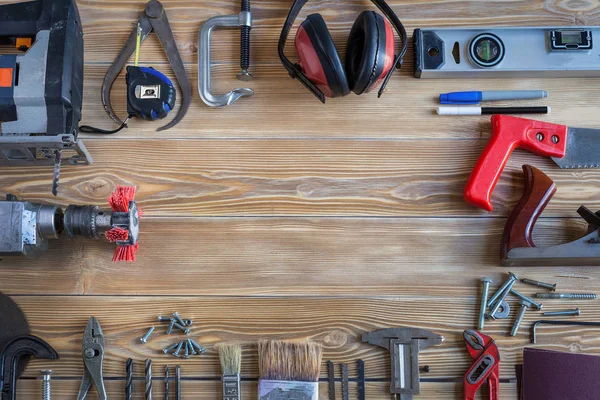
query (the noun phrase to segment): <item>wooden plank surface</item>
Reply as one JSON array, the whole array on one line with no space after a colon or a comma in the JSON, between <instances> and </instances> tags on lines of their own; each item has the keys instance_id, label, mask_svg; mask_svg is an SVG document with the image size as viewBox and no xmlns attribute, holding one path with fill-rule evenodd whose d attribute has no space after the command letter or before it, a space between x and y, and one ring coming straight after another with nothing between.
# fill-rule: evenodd
<instances>
[{"instance_id":1,"label":"wooden plank surface","mask_svg":"<svg viewBox=\"0 0 600 400\"><path fill-rule=\"evenodd\" d=\"M277 55L277 40L291 0L253 0L252 63L254 97L220 109L207 108L197 96L197 34L202 23L211 16L238 13L239 2L163 0L195 93L186 119L171 131L157 132L160 122L132 121L128 129L111 136L81 134L95 161L91 167L63 167L59 197L50 196L51 170L47 168L0 168L0 194L12 193L28 201L102 205L116 185L137 185L137 202L144 212L137 263L124 265L111 264L112 246L102 241L67 240L50 242L50 249L40 260L0 259L0 290L12 296L26 313L33 333L45 338L60 352L61 360L55 363L32 361L19 383L19 400L40 397L39 368L53 368L53 399L74 399L82 375L81 336L89 315L98 317L107 336L105 372L110 399L123 396L125 358L135 358L136 398L143 398L143 360L150 357L155 362L155 398L161 398L163 364L182 364L184 398L220 399L219 364L213 345L223 340L243 343L243 399L256 398L257 360L254 343L261 338L309 338L325 344L325 359L349 363L351 378L356 375L355 362L360 357L366 361L367 399L389 399L389 359L383 350L359 343L362 332L394 326L418 326L446 336L444 345L421 352L420 365L429 365L432 372L422 375L422 392L415 399L462 399L462 376L471 363L461 338L462 330L475 328L481 277L493 277L495 287L505 279L507 269L498 262L498 247L506 218L520 197L523 183L521 164L529 163L543 170L558 184L558 191L535 228L536 243L544 245L561 243L581 236L587 226L575 213L580 204L600 210L600 170L560 170L550 161L519 150L512 156L493 196L494 211L491 215L467 206L462 199L462 187L492 132L488 117L444 118L433 115L438 93L470 89L546 89L551 98L529 102L497 102L493 105L550 105L553 113L538 119L580 127L600 127L596 79L560 79L420 80L413 78L412 44L401 71L395 74L381 100L373 94L319 102L283 69ZM525 0L509 1L389 0L411 34L416 27L600 25L600 6L594 2ZM109 129L113 125L99 101L102 78L144 7L144 0L78 0L85 36L84 123ZM160 349L175 340L159 330L146 347L138 339L160 314L176 311L195 319L193 336L209 349L203 357L179 361L161 354ZM521 362L531 322L540 318L540 312L529 312L517 338L507 336L514 318L486 324L486 332L496 339L502 351L500 399L517 399L515 365ZM238 86L239 34L235 29L215 32L212 49L213 91L224 92ZM340 53L345 53L347 35L358 13L373 6L366 0L335 1L309 0L299 19L315 12L323 13ZM558 283L562 291L600 292L600 272L594 267L515 268L519 276ZM537 347L600 355L600 330L543 326ZM142 47L141 62L174 77L157 40L151 35ZM598 302L545 301L545 310L581 307L581 320L600 321ZM112 103L120 116L126 109L123 73L112 88ZM521 291L531 296L537 289L518 284ZM285 50L295 60L292 39ZM326 383L320 383L321 398L327 398ZM351 398L355 398L355 383L351 382Z\"/></svg>"}]
</instances>

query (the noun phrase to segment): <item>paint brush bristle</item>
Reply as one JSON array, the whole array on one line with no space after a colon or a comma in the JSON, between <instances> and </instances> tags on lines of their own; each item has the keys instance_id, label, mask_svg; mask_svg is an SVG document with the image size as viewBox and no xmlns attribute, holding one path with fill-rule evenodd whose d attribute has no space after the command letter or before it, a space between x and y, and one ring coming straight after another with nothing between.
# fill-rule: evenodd
<instances>
[{"instance_id":1,"label":"paint brush bristle","mask_svg":"<svg viewBox=\"0 0 600 400\"><path fill-rule=\"evenodd\" d=\"M241 356L242 358L241 346L238 344L228 344L220 343L216 345L216 347L219 353L220 361L223 375L235 375L240 374L241 366Z\"/></svg>"},{"instance_id":2,"label":"paint brush bristle","mask_svg":"<svg viewBox=\"0 0 600 400\"><path fill-rule=\"evenodd\" d=\"M260 379L268 380L289 381L316 382L319 380L320 370L322 359L322 347L320 344L308 341L262 341L258 343L259 361L259 373Z\"/></svg>"}]
</instances>

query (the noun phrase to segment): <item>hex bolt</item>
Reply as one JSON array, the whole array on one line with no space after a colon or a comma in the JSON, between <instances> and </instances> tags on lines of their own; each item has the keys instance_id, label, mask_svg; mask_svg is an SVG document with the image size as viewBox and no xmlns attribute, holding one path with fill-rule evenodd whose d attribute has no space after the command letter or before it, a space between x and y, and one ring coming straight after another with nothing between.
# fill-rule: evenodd
<instances>
[{"instance_id":1,"label":"hex bolt","mask_svg":"<svg viewBox=\"0 0 600 400\"><path fill-rule=\"evenodd\" d=\"M538 281L525 278L524 278L520 280L522 283L531 285L544 288L549 289L553 291L556 291L556 284L551 284Z\"/></svg>"},{"instance_id":2,"label":"hex bolt","mask_svg":"<svg viewBox=\"0 0 600 400\"><path fill-rule=\"evenodd\" d=\"M510 276L509 280L503 286L504 290L499 296L494 304L491 309L489 314L493 320L494 319L494 315L498 310L512 288L518 279L515 275L509 272Z\"/></svg>"},{"instance_id":3,"label":"hex bolt","mask_svg":"<svg viewBox=\"0 0 600 400\"><path fill-rule=\"evenodd\" d=\"M486 309L487 309L487 300L489 292L489 287L492 280L491 278L485 277L480 280L483 282L483 286L481 295L481 299L479 315L478 320L478 330L483 330L484 326Z\"/></svg>"},{"instance_id":4,"label":"hex bolt","mask_svg":"<svg viewBox=\"0 0 600 400\"><path fill-rule=\"evenodd\" d=\"M192 340L188 338L187 340L187 344L188 344L190 349L191 355L196 355L198 354L195 349L190 340Z\"/></svg>"},{"instance_id":5,"label":"hex bolt","mask_svg":"<svg viewBox=\"0 0 600 400\"><path fill-rule=\"evenodd\" d=\"M174 318L170 317L158 316L158 322L167 322L172 320Z\"/></svg>"},{"instance_id":6,"label":"hex bolt","mask_svg":"<svg viewBox=\"0 0 600 400\"><path fill-rule=\"evenodd\" d=\"M180 341L178 344L176 349L173 354L175 357L179 357L179 355L184 344L184 341Z\"/></svg>"},{"instance_id":7,"label":"hex bolt","mask_svg":"<svg viewBox=\"0 0 600 400\"><path fill-rule=\"evenodd\" d=\"M512 287L513 284L514 286L514 282L518 279L516 275L515 275L511 272L509 272L509 278L497 291L487 302L488 306L491 307L496 304L498 298L502 295L509 285Z\"/></svg>"},{"instance_id":8,"label":"hex bolt","mask_svg":"<svg viewBox=\"0 0 600 400\"><path fill-rule=\"evenodd\" d=\"M166 333L170 335L172 332L174 326L176 322L175 323L175 319L171 319L171 321L168 328Z\"/></svg>"},{"instance_id":9,"label":"hex bolt","mask_svg":"<svg viewBox=\"0 0 600 400\"><path fill-rule=\"evenodd\" d=\"M147 343L147 341L153 332L154 332L155 328L156 327L152 326L143 337L140 338L140 341L145 344Z\"/></svg>"},{"instance_id":10,"label":"hex bolt","mask_svg":"<svg viewBox=\"0 0 600 400\"><path fill-rule=\"evenodd\" d=\"M580 314L580 310L581 309L577 308L576 309L560 311L546 312L543 313L544 316L579 316Z\"/></svg>"},{"instance_id":11,"label":"hex bolt","mask_svg":"<svg viewBox=\"0 0 600 400\"><path fill-rule=\"evenodd\" d=\"M179 329L185 333L187 335L189 335L191 331L191 329L186 327L185 326L175 322L173 325L174 327Z\"/></svg>"},{"instance_id":12,"label":"hex bolt","mask_svg":"<svg viewBox=\"0 0 600 400\"><path fill-rule=\"evenodd\" d=\"M204 354L205 350L205 349L192 339L190 338L188 338L188 339L192 345L197 351L200 354Z\"/></svg>"},{"instance_id":13,"label":"hex bolt","mask_svg":"<svg viewBox=\"0 0 600 400\"><path fill-rule=\"evenodd\" d=\"M567 299L588 300L597 299L597 294L575 293L536 293L535 296L536 298L557 299Z\"/></svg>"},{"instance_id":14,"label":"hex bolt","mask_svg":"<svg viewBox=\"0 0 600 400\"><path fill-rule=\"evenodd\" d=\"M173 315L173 317L176 321L178 323L181 325L185 325L185 323L181 317L179 316L178 312L174 312Z\"/></svg>"},{"instance_id":15,"label":"hex bolt","mask_svg":"<svg viewBox=\"0 0 600 400\"><path fill-rule=\"evenodd\" d=\"M166 354L167 354L172 351L176 349L179 344L178 342L177 342L168 347L163 349L163 353Z\"/></svg>"},{"instance_id":16,"label":"hex bolt","mask_svg":"<svg viewBox=\"0 0 600 400\"><path fill-rule=\"evenodd\" d=\"M531 303L533 307L534 307L538 310L542 310L543 306L541 303L536 302L532 299L515 290L516 289L511 289L510 292L512 294L524 301Z\"/></svg>"},{"instance_id":17,"label":"hex bolt","mask_svg":"<svg viewBox=\"0 0 600 400\"><path fill-rule=\"evenodd\" d=\"M240 63L241 71L237 75L237 79L243 81L248 81L252 80L252 75L248 72L250 60L250 36L251 26L245 25L240 26L241 31L240 52ZM250 0L241 0L241 12L245 12L250 13Z\"/></svg>"},{"instance_id":18,"label":"hex bolt","mask_svg":"<svg viewBox=\"0 0 600 400\"><path fill-rule=\"evenodd\" d=\"M520 306L521 306L515 322L513 326L511 331L510 336L516 336L521 323L528 308L531 307L531 303L527 302L528 301L521 300L520 302Z\"/></svg>"},{"instance_id":19,"label":"hex bolt","mask_svg":"<svg viewBox=\"0 0 600 400\"><path fill-rule=\"evenodd\" d=\"M52 370L43 370L39 371L41 372L43 378L42 399L45 400L51 400L51 378Z\"/></svg>"}]
</instances>

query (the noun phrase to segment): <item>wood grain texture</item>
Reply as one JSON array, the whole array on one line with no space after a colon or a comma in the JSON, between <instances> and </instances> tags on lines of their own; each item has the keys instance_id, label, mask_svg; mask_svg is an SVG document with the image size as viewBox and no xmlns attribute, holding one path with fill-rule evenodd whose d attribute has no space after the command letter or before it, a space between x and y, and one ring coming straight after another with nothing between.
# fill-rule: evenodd
<instances>
[{"instance_id":1,"label":"wood grain texture","mask_svg":"<svg viewBox=\"0 0 600 400\"><path fill-rule=\"evenodd\" d=\"M470 363L460 332L476 325L481 277L492 277L496 288L505 278L507 270L499 264L499 246L505 218L522 194L522 163L539 167L555 181L559 189L533 232L537 245L557 244L580 237L586 226L575 214L580 204L600 210L600 170L560 170L550 161L519 150L512 156L494 194L494 213L487 214L467 206L462 198L463 185L492 132L488 117L454 118L433 115L439 93L472 89L545 89L551 94L547 100L524 102L495 102L491 105L550 105L553 113L538 119L579 127L600 127L596 79L562 79L414 80L411 44L402 69L394 75L383 98L354 95L320 104L300 83L289 78L277 56L277 39L292 0L253 0L252 63L254 97L217 110L205 106L197 95L197 35L201 24L211 16L238 13L240 2L163 0L194 91L191 108L181 124L167 132L155 132L160 122L131 121L129 129L112 136L81 135L95 160L93 167L63 167L59 198L50 196L51 170L46 168L0 168L0 194L10 192L30 201L101 205L116 185L138 185L138 202L145 214L137 263L124 265L110 263L113 246L102 241L56 241L41 260L0 259L0 290L12 295L25 311L34 333L48 340L62 355L58 363L32 361L19 385L19 399L40 398L39 368L55 369L54 399L74 399L82 372L81 336L89 315L98 317L107 336L106 373L109 398L123 397L125 358L136 359L136 398L142 399L143 359L153 357L157 377L162 376L162 365L176 362L158 351L174 340L159 329L146 347L138 340L160 313L179 312L195 319L194 337L209 348L205 357L182 361L184 398L220 398L219 365L213 345L222 340L243 342L244 399L256 398L257 361L253 343L262 338L311 338L325 344L325 360L349 363L351 378L356 374L354 362L360 357L367 363L367 399L389 399L389 360L384 350L359 343L364 331L395 326L419 326L445 335L445 345L421 352L420 363L432 368L422 379L422 393L415 399L462 399L462 376ZM591 0L448 1L389 0L410 34L414 28L460 26L600 25L600 4ZM85 66L83 123L104 128L113 127L99 100L102 79L142 10L146 0L78 0L85 36ZM500 399L517 399L514 366L522 361L522 348L528 345L526 328L515 339L508 336L513 317L485 325L502 350ZM322 12L342 57L350 27L360 12L374 7L366 0L331 1L310 0L299 17ZM239 31L221 30L215 33L212 49L213 91L225 92L238 85ZM562 291L600 292L599 268L515 268L518 276L557 283ZM537 346L562 351L600 354L600 330L573 327L542 327ZM141 62L173 77L162 49L153 34L142 46ZM600 321L598 302L545 301L545 310L581 307L583 320ZM114 85L112 104L121 116L126 110L124 73ZM527 328L541 314L528 311L523 327ZM519 284L519 290L531 296L537 289ZM295 60L292 39L285 50ZM155 382L155 396L162 394L162 383ZM326 398L326 383L321 383L321 398Z\"/></svg>"},{"instance_id":2,"label":"wood grain texture","mask_svg":"<svg viewBox=\"0 0 600 400\"><path fill-rule=\"evenodd\" d=\"M380 296L442 294L452 297L468 292L475 295L480 277L488 274L500 281L508 270L499 263L503 219L345 218L233 218L169 219L145 220L140 236L140 247L135 264L113 264L111 258L114 246L104 241L69 241L50 243L51 248L42 259L6 258L0 262L0 279L7 294L35 294L39 293L113 295L126 294L257 295L359 295ZM518 268L523 277L557 280L563 290L583 290L600 290L600 276L595 268ZM539 245L566 241L585 230L581 222L561 219L540 221L536 238Z\"/></svg>"},{"instance_id":3,"label":"wood grain texture","mask_svg":"<svg viewBox=\"0 0 600 400\"><path fill-rule=\"evenodd\" d=\"M58 202L62 204L90 203L106 207L106 199L117 185L134 185L139 188L136 199L146 216L346 216L441 217L488 216L485 212L475 209L464 202L462 193L468 177L486 141L478 140L369 140L134 140L123 139L114 141L88 140L88 148L95 158L93 166L66 166L62 168L60 197L54 198L50 193L52 174L49 168L7 168L0 182L0 191L34 202ZM556 182L559 190L542 217L575 217L581 203L594 210L600 209L600 169L561 170L552 161L519 150L513 155L492 197L495 210L493 216L507 216L520 197L524 182L521 164L530 163L544 171Z\"/></svg>"}]
</instances>

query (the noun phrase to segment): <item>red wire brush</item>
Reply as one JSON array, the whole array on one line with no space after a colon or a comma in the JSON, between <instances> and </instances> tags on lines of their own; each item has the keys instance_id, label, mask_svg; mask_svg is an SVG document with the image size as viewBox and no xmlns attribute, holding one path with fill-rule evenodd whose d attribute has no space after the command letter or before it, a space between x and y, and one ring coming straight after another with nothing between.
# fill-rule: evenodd
<instances>
[{"instance_id":1,"label":"red wire brush","mask_svg":"<svg viewBox=\"0 0 600 400\"><path fill-rule=\"evenodd\" d=\"M139 247L137 237L139 226L138 222L141 212L137 207L134 199L136 191L135 187L118 186L108 199L108 202L112 209L113 213L113 227L109 230L105 232L105 236L108 241L117 244L113 257L113 262L127 261L131 262L135 261L135 255Z\"/></svg>"}]
</instances>

